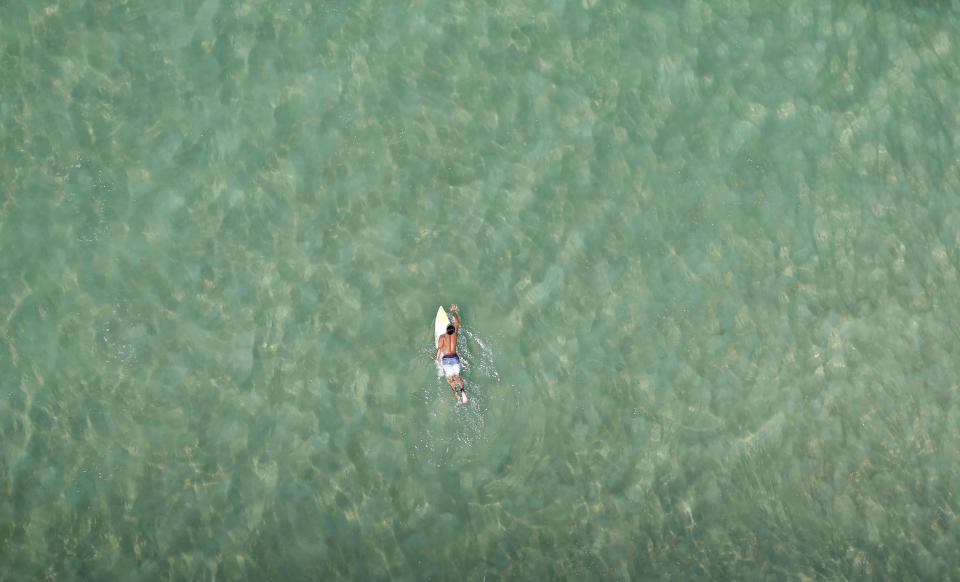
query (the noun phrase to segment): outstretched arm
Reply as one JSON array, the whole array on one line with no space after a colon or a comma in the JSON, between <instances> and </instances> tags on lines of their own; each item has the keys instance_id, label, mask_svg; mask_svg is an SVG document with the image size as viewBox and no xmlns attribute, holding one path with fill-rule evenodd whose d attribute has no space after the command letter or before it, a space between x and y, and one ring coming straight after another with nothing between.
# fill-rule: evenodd
<instances>
[{"instance_id":1,"label":"outstretched arm","mask_svg":"<svg viewBox=\"0 0 960 582\"><path fill-rule=\"evenodd\" d=\"M460 326L459 319L459 315L457 311L457 307L456 303L451 305L451 310L453 314L455 322L454 324L458 332Z\"/></svg>"}]
</instances>

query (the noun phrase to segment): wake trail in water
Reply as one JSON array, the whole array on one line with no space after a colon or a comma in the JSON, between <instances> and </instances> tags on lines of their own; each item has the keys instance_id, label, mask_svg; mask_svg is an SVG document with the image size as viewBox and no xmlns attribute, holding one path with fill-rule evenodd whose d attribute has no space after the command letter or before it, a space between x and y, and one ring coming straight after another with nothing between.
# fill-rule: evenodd
<instances>
[{"instance_id":1,"label":"wake trail in water","mask_svg":"<svg viewBox=\"0 0 960 582\"><path fill-rule=\"evenodd\" d=\"M425 385L422 391L423 402L431 412L427 415L424 433L414 437L410 454L438 467L449 459L451 445L468 445L483 439L485 430L485 416L490 398L496 399L496 393L489 390L490 386L501 383L501 377L495 361L495 346L461 325L457 351L461 361L461 372L469 402L457 405L441 368L437 366L437 380L429 385ZM435 348L431 347L422 351L432 358L435 354ZM453 410L454 416L449 416L444 410ZM447 409L447 402L452 409Z\"/></svg>"},{"instance_id":2,"label":"wake trail in water","mask_svg":"<svg viewBox=\"0 0 960 582\"><path fill-rule=\"evenodd\" d=\"M495 379L499 382L501 378L494 361L494 351L484 343L480 337L473 333L468 329L461 327L461 329L470 341L475 342L480 349L478 354L474 355L472 349L470 349L469 342L465 342L465 354L472 360L476 359L476 362L470 362L470 366L476 366L480 372L489 378Z\"/></svg>"}]
</instances>

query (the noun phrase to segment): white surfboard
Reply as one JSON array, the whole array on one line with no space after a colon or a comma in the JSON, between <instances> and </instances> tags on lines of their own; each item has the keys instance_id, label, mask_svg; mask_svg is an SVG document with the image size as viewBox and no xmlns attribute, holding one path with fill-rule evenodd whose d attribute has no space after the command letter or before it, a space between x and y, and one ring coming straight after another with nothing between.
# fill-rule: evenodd
<instances>
[{"instance_id":1,"label":"white surfboard","mask_svg":"<svg viewBox=\"0 0 960 582\"><path fill-rule=\"evenodd\" d=\"M435 320L435 348L439 346L439 336L446 334L446 329L449 324L449 318L442 305L438 310Z\"/></svg>"}]
</instances>

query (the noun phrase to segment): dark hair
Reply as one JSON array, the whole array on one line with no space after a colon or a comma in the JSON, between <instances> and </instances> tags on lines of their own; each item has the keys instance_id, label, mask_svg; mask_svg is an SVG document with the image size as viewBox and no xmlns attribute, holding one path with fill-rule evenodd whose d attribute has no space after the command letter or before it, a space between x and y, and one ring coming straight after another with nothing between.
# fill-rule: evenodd
<instances>
[{"instance_id":1,"label":"dark hair","mask_svg":"<svg viewBox=\"0 0 960 582\"><path fill-rule=\"evenodd\" d=\"M456 330L455 326L451 324L450 323L447 327L447 334L448 334L452 335Z\"/></svg>"}]
</instances>

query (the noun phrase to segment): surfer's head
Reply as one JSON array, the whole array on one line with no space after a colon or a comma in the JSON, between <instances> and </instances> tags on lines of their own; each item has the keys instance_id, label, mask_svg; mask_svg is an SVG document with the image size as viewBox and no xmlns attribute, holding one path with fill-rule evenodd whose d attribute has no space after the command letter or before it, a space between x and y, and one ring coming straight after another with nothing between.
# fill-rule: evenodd
<instances>
[{"instance_id":1,"label":"surfer's head","mask_svg":"<svg viewBox=\"0 0 960 582\"><path fill-rule=\"evenodd\" d=\"M451 324L447 326L446 331L447 335L452 335L455 331L456 329L454 325Z\"/></svg>"}]
</instances>

